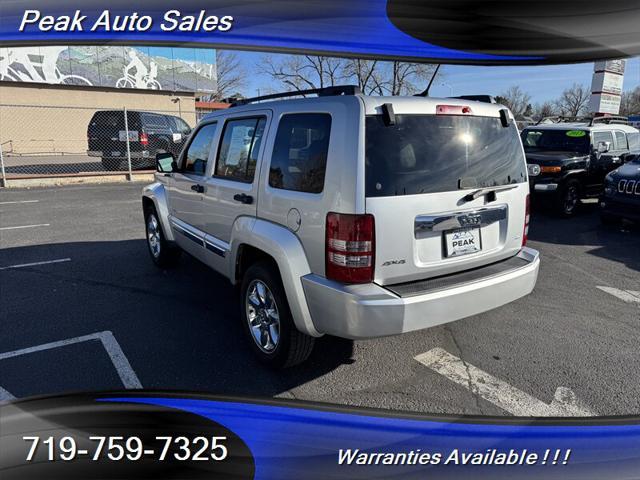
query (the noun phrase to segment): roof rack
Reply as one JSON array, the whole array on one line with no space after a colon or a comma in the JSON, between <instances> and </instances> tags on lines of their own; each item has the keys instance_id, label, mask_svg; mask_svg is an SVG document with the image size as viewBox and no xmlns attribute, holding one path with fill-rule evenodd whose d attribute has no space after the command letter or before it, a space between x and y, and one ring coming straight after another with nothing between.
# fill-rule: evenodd
<instances>
[{"instance_id":1,"label":"roof rack","mask_svg":"<svg viewBox=\"0 0 640 480\"><path fill-rule=\"evenodd\" d=\"M628 118L623 116L612 116L592 117L580 116L576 117L566 116L551 116L543 118L536 123L537 126L543 123L583 123L589 126L593 126L597 124L614 124L629 125Z\"/></svg>"},{"instance_id":2,"label":"roof rack","mask_svg":"<svg viewBox=\"0 0 640 480\"><path fill-rule=\"evenodd\" d=\"M256 102L275 99L310 95L314 94L320 97L327 96L354 95L360 94L361 92L360 87L353 85L345 85L343 86L334 86L316 89L301 90L290 92L285 92L261 96L251 98L237 99L231 104L231 107L244 105Z\"/></svg>"},{"instance_id":3,"label":"roof rack","mask_svg":"<svg viewBox=\"0 0 640 480\"><path fill-rule=\"evenodd\" d=\"M592 118L583 116L571 116L558 115L554 116L550 116L544 117L537 122L536 125L539 125L543 123L584 123L591 124Z\"/></svg>"},{"instance_id":4,"label":"roof rack","mask_svg":"<svg viewBox=\"0 0 640 480\"><path fill-rule=\"evenodd\" d=\"M616 124L627 125L629 124L628 117L620 116L615 116L611 115L613 116L608 116L596 117L592 119L590 125L592 126L597 123L612 124Z\"/></svg>"}]
</instances>

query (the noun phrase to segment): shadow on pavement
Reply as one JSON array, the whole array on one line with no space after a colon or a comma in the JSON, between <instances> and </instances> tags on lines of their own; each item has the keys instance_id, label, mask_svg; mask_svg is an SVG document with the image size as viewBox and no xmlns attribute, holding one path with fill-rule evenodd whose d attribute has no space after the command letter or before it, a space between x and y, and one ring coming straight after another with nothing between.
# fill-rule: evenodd
<instances>
[{"instance_id":1,"label":"shadow on pavement","mask_svg":"<svg viewBox=\"0 0 640 480\"><path fill-rule=\"evenodd\" d=\"M555 215L547 209L538 205L532 206L532 212L529 239L533 241L563 245L590 246L586 253L609 260L625 264L629 268L640 271L640 250L639 246L640 234L640 226L627 223L623 223L619 225L604 225L600 220L598 203L582 204L575 217L569 218L562 218Z\"/></svg>"},{"instance_id":2,"label":"shadow on pavement","mask_svg":"<svg viewBox=\"0 0 640 480\"><path fill-rule=\"evenodd\" d=\"M70 262L13 269L0 270L0 311L4 332L0 339L0 352L8 351L106 330L112 331L145 388L188 390L240 395L273 396L322 376L351 361L353 342L330 338L320 338L310 360L303 365L282 371L272 371L255 361L242 335L235 290L228 281L186 254L175 269L163 271L156 268L149 259L144 239L123 241L63 243L0 249L0 267L71 257ZM81 358L58 366L62 369L81 368ZM78 385L77 389L91 390L93 385ZM24 376L26 382L30 376L26 370Z\"/></svg>"}]
</instances>

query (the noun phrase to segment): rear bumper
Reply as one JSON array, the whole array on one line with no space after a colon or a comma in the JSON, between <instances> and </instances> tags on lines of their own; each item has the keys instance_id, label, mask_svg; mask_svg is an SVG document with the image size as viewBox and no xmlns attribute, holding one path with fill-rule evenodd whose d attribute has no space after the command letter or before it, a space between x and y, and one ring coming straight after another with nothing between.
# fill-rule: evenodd
<instances>
[{"instance_id":1,"label":"rear bumper","mask_svg":"<svg viewBox=\"0 0 640 480\"><path fill-rule=\"evenodd\" d=\"M523 266L506 272L430 290L423 294L408 296L400 296L377 284L344 285L313 274L307 275L302 278L305 295L314 325L319 332L345 338L356 339L370 338L394 335L435 326L481 313L506 304L531 293L536 283L540 263L539 252L524 247L517 255L523 260Z\"/></svg>"}]
</instances>

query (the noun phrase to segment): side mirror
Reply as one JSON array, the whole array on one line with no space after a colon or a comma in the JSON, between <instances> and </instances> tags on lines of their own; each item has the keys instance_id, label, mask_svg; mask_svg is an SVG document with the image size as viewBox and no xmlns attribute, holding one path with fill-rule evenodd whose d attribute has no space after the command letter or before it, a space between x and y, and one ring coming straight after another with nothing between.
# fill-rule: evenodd
<instances>
[{"instance_id":1,"label":"side mirror","mask_svg":"<svg viewBox=\"0 0 640 480\"><path fill-rule=\"evenodd\" d=\"M161 173L172 173L176 171L177 167L174 155L168 152L166 153L160 153L156 154L156 170Z\"/></svg>"},{"instance_id":2,"label":"side mirror","mask_svg":"<svg viewBox=\"0 0 640 480\"><path fill-rule=\"evenodd\" d=\"M602 141L598 143L596 148L596 152L600 154L604 153L609 152L611 144L610 142L609 142Z\"/></svg>"}]
</instances>

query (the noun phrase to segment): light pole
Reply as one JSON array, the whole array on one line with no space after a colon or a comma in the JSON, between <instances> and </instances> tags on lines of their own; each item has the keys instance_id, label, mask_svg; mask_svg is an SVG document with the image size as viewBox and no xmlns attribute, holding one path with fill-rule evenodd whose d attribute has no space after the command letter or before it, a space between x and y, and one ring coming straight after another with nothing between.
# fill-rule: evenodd
<instances>
[{"instance_id":1,"label":"light pole","mask_svg":"<svg viewBox=\"0 0 640 480\"><path fill-rule=\"evenodd\" d=\"M177 97L171 99L171 102L175 104L176 103L177 103L179 112L179 117L182 118L181 107L181 101L180 97L175 96Z\"/></svg>"}]
</instances>

